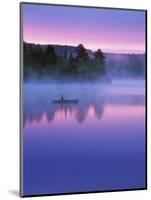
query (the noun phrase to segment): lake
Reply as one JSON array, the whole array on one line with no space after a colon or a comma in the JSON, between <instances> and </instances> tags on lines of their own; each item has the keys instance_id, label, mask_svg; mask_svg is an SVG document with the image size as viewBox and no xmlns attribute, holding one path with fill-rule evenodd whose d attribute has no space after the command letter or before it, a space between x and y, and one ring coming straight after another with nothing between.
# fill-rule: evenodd
<instances>
[{"instance_id":1,"label":"lake","mask_svg":"<svg viewBox=\"0 0 151 200\"><path fill-rule=\"evenodd\" d=\"M145 188L145 134L146 130L145 123L145 83L142 81L125 80L123 81L115 80L112 84L104 85L100 83L86 84L66 83L62 84L54 83L24 83L23 90L23 107L24 111L23 122L23 157L24 195L48 194L63 193L88 192L93 191L120 190L140 188ZM53 104L52 101L60 98L61 94L66 99L79 99L79 104Z\"/></svg>"}]
</instances>

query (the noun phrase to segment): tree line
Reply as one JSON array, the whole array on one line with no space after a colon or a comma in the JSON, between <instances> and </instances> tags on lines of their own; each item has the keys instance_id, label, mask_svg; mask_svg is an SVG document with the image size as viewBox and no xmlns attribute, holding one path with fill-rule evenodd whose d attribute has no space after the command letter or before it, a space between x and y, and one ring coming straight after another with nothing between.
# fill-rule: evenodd
<instances>
[{"instance_id":1,"label":"tree line","mask_svg":"<svg viewBox=\"0 0 151 200\"><path fill-rule=\"evenodd\" d=\"M105 62L106 64L105 57L105 56L101 49L98 49L95 53L94 51L93 56L94 57L90 58L87 50L84 46L83 44L79 44L75 49L74 56L73 53L67 54L67 51L65 47L64 55L57 55L53 46L52 45L48 45L44 50L41 45L39 45L29 44L24 42L23 48L24 58L23 57L24 65L24 75L25 79L29 77L33 73L40 77L44 75L51 76L55 78L62 79L83 80L94 80L101 77L106 77Z\"/></svg>"}]
</instances>

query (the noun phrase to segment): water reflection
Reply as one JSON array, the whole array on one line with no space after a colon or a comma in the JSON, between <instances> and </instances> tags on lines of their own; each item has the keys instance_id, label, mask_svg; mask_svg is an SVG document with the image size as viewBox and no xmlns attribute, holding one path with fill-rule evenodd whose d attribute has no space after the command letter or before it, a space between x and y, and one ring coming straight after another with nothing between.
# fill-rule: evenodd
<instances>
[{"instance_id":1,"label":"water reflection","mask_svg":"<svg viewBox=\"0 0 151 200\"><path fill-rule=\"evenodd\" d=\"M145 185L145 155L144 151L145 147L145 103L144 86L135 84L121 84L123 83L106 87L81 85L56 85L52 86L48 85L26 85L24 89L24 152L24 186L25 194L38 194L55 193L61 193L66 192L112 190L133 188L143 188ZM52 101L59 98L62 93L66 99L79 99L79 104L53 104Z\"/></svg>"},{"instance_id":2,"label":"water reflection","mask_svg":"<svg viewBox=\"0 0 151 200\"><path fill-rule=\"evenodd\" d=\"M60 115L62 118L62 120L66 120L70 118L74 118L77 122L82 123L85 121L88 115L91 115L92 111L94 113L94 117L98 120L100 120L104 112L104 108L106 105L119 106L143 106L145 101L144 96L144 95L137 94L139 95L103 95L96 99L97 98L85 99L80 99L79 103L77 104L53 104L51 100L48 100L48 98L44 98L42 99L39 95L39 98L35 97L36 98L29 98L27 102L25 99L24 106L24 124L25 126L27 121L28 122L32 123L34 121L39 122L41 121L43 116L45 115L47 119L48 122L53 122L54 119L55 121L56 116Z\"/></svg>"}]
</instances>

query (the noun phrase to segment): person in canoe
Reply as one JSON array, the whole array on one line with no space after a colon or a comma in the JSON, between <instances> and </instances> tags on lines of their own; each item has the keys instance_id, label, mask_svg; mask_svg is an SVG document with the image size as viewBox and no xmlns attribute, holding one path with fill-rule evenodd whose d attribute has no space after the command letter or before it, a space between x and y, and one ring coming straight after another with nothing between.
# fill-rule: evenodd
<instances>
[{"instance_id":1,"label":"person in canoe","mask_svg":"<svg viewBox=\"0 0 151 200\"><path fill-rule=\"evenodd\" d=\"M77 99L64 99L64 97L65 96L61 95L59 100L55 100L51 101L54 103L61 104L63 103L64 104L76 104L80 101Z\"/></svg>"}]
</instances>

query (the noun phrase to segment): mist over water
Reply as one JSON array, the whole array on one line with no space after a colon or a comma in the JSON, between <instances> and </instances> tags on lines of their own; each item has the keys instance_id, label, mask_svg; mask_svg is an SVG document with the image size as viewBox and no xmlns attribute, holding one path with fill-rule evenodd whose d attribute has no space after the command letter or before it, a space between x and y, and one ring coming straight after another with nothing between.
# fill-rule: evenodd
<instances>
[{"instance_id":1,"label":"mist over water","mask_svg":"<svg viewBox=\"0 0 151 200\"><path fill-rule=\"evenodd\" d=\"M144 81L140 80L134 81L136 80L123 80L125 81L118 80L114 80L112 84L90 83L92 84L84 83L83 84L77 83L69 83L71 84L63 83L65 84L57 83L28 83L24 84L24 96L25 120L26 118L37 117L35 113L39 113L38 117L42 116L43 112L46 112L50 119L54 118L56 112L60 109L65 112L75 110L86 118L87 112L90 106L94 109L96 116L99 116L99 112L104 108L104 106L109 104L114 105L125 105L129 106L144 105L145 98L144 95L145 91L144 89L145 85ZM65 99L78 99L79 101L78 105L72 105L66 104L62 105L58 105L52 104L53 100L59 100L62 94Z\"/></svg>"},{"instance_id":2,"label":"mist over water","mask_svg":"<svg viewBox=\"0 0 151 200\"><path fill-rule=\"evenodd\" d=\"M25 194L35 194L39 190L39 194L88 191L113 190L145 187L145 82L142 80L124 80L114 79L111 84L102 84L101 82L89 83L79 83L35 82L24 83L23 91L24 97L24 178ZM77 99L80 101L76 104L54 104L53 100L59 100L62 94L65 99Z\"/></svg>"}]
</instances>

